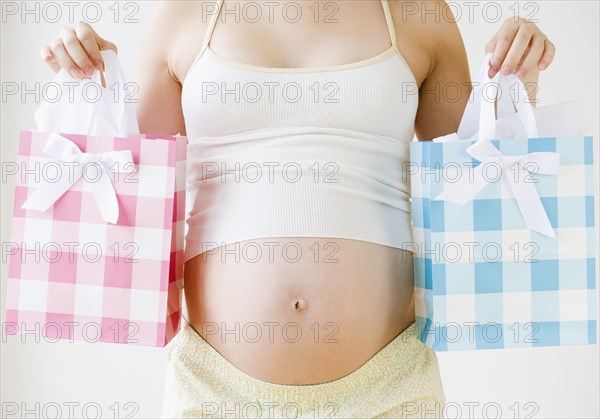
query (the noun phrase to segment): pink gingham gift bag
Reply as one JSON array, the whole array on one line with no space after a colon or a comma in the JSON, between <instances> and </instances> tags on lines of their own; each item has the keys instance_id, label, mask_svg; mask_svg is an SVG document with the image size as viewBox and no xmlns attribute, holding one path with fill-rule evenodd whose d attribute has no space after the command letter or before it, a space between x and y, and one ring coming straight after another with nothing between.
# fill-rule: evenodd
<instances>
[{"instance_id":1,"label":"pink gingham gift bag","mask_svg":"<svg viewBox=\"0 0 600 419\"><path fill-rule=\"evenodd\" d=\"M91 80L75 81L62 69L53 82L62 89L58 102L44 102L35 114L38 131L21 130L16 166L14 208L10 243L5 248L9 266L4 333L9 334L38 334L46 339L63 339L164 346L174 337L180 327L183 278L186 136L140 134L131 97L132 83L127 84L116 53L103 50L105 87L97 70Z\"/></svg>"}]
</instances>

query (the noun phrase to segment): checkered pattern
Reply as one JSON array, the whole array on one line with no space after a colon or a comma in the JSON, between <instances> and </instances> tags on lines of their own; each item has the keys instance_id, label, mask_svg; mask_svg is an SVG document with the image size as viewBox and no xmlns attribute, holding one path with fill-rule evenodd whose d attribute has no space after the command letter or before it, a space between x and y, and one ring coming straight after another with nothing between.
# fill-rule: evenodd
<instances>
[{"instance_id":1,"label":"checkered pattern","mask_svg":"<svg viewBox=\"0 0 600 419\"><path fill-rule=\"evenodd\" d=\"M532 174L530 178L517 180L534 182L556 236L556 240L528 230L506 182L498 175L497 168L491 167L486 177L490 183L466 204L460 205L434 199L445 187L455 181L458 176L468 176L469 168L480 164L465 152L474 141L438 142L415 142L411 144L411 178L417 320L422 341L437 351L454 350L587 344L596 343L596 317L595 238L593 143L592 137L572 138L538 138L517 140L496 140L492 142L504 155L522 155L537 151L558 152L561 158L558 176Z\"/></svg>"},{"instance_id":2,"label":"checkered pattern","mask_svg":"<svg viewBox=\"0 0 600 419\"><path fill-rule=\"evenodd\" d=\"M136 134L126 138L60 134L76 144L84 152L104 152L114 150L131 150L136 173L111 173L119 207L119 218L116 225L105 223L87 184L82 177L45 212L21 209L22 204L38 186L40 175L47 180L55 177L58 171L69 169L43 152L49 133L21 131L20 136L11 242L7 250L10 258L7 293L5 334L40 333L45 337L160 346L164 346L175 336L180 326L183 273L186 137ZM93 181L96 173L91 168L86 176Z\"/></svg>"}]
</instances>

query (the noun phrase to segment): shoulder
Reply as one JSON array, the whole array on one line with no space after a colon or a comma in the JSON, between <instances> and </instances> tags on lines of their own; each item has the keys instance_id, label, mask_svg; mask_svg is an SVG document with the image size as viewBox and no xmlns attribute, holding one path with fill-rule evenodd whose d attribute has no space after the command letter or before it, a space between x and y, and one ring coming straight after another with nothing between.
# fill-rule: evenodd
<instances>
[{"instance_id":1,"label":"shoulder","mask_svg":"<svg viewBox=\"0 0 600 419\"><path fill-rule=\"evenodd\" d=\"M156 55L158 59L165 62L172 78L177 81L182 80L189 65L201 47L211 17L217 10L217 0L196 1L190 0L164 0L156 3L153 13L146 31L147 42L146 40L147 49L153 49L148 53Z\"/></svg>"},{"instance_id":2,"label":"shoulder","mask_svg":"<svg viewBox=\"0 0 600 419\"><path fill-rule=\"evenodd\" d=\"M452 30L452 28L458 29L457 24L456 17L454 13L456 6L449 4L443 0L430 0L418 2L411 0L387 0L396 25L403 25L418 26L424 32L434 31L433 35L442 31Z\"/></svg>"},{"instance_id":3,"label":"shoulder","mask_svg":"<svg viewBox=\"0 0 600 419\"><path fill-rule=\"evenodd\" d=\"M417 2L410 0L388 0L398 39L398 45L404 47L408 56L413 55L415 66L414 72L419 72L424 80L449 56L461 55L464 48L462 37L452 7L443 0L430 0Z\"/></svg>"},{"instance_id":4,"label":"shoulder","mask_svg":"<svg viewBox=\"0 0 600 419\"><path fill-rule=\"evenodd\" d=\"M195 0L162 0L157 2L153 13L157 17L163 16L166 18L169 16L185 16L195 11L216 9L217 0L203 0L199 1Z\"/></svg>"},{"instance_id":5,"label":"shoulder","mask_svg":"<svg viewBox=\"0 0 600 419\"><path fill-rule=\"evenodd\" d=\"M207 25L211 15L216 10L217 4L216 0L199 1L185 0L163 0L157 2L153 10L148 29L150 31L157 32L166 37L171 39L190 26L194 25L197 29Z\"/></svg>"},{"instance_id":6,"label":"shoulder","mask_svg":"<svg viewBox=\"0 0 600 419\"><path fill-rule=\"evenodd\" d=\"M165 25L170 28L182 28L186 26L193 25L197 27L207 26L213 16L217 13L219 0L163 0L157 2L153 12L152 23L157 24Z\"/></svg>"}]
</instances>

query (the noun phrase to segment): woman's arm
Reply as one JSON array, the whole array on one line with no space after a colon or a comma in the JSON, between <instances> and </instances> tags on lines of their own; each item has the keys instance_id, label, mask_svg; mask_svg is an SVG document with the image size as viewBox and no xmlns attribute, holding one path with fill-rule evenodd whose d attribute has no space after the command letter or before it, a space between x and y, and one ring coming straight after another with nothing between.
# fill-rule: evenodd
<instances>
[{"instance_id":1,"label":"woman's arm","mask_svg":"<svg viewBox=\"0 0 600 419\"><path fill-rule=\"evenodd\" d=\"M157 5L145 34L141 57L140 68L138 101L136 109L140 132L151 134L177 134L186 135L185 125L181 103L181 85L175 78L170 68L169 55L175 44L174 40L178 33L177 26L181 21L181 15L183 7L188 2L170 1L162 1Z\"/></svg>"},{"instance_id":2,"label":"woman's arm","mask_svg":"<svg viewBox=\"0 0 600 419\"><path fill-rule=\"evenodd\" d=\"M468 61L463 41L456 22L441 18L438 23L432 19L423 23L419 29L423 35L424 53L429 55L429 71L419 90L419 106L416 117L415 126L415 132L418 140L430 140L434 138L452 133L457 131L471 91L471 82Z\"/></svg>"},{"instance_id":3,"label":"woman's arm","mask_svg":"<svg viewBox=\"0 0 600 419\"><path fill-rule=\"evenodd\" d=\"M437 22L433 22L422 25L425 49L430 55L430 70L421 87L419 94L420 102L415 124L415 132L419 140L430 140L436 137L456 132L471 91L471 84L466 53L463 41L456 23L443 18ZM536 25L521 18L509 18L501 26L498 32L487 44L485 52L492 53L491 66L488 76L493 77L500 71L505 75L513 73L525 84L530 102L535 107L539 73L550 65L554 57L555 47ZM452 11L448 10L446 16Z\"/></svg>"}]
</instances>

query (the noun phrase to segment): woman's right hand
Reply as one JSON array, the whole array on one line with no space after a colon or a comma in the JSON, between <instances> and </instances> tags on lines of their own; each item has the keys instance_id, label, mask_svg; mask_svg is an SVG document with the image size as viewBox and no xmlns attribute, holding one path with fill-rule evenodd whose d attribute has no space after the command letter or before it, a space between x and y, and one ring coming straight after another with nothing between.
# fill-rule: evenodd
<instances>
[{"instance_id":1,"label":"woman's right hand","mask_svg":"<svg viewBox=\"0 0 600 419\"><path fill-rule=\"evenodd\" d=\"M58 37L53 40L49 45L42 47L40 53L41 57L50 67L56 73L63 67L75 79L91 78L95 68L104 72L104 65L100 51L111 49L117 54L117 48L115 44L100 37L88 23L82 21L78 21L72 26L67 26L62 29Z\"/></svg>"}]
</instances>

